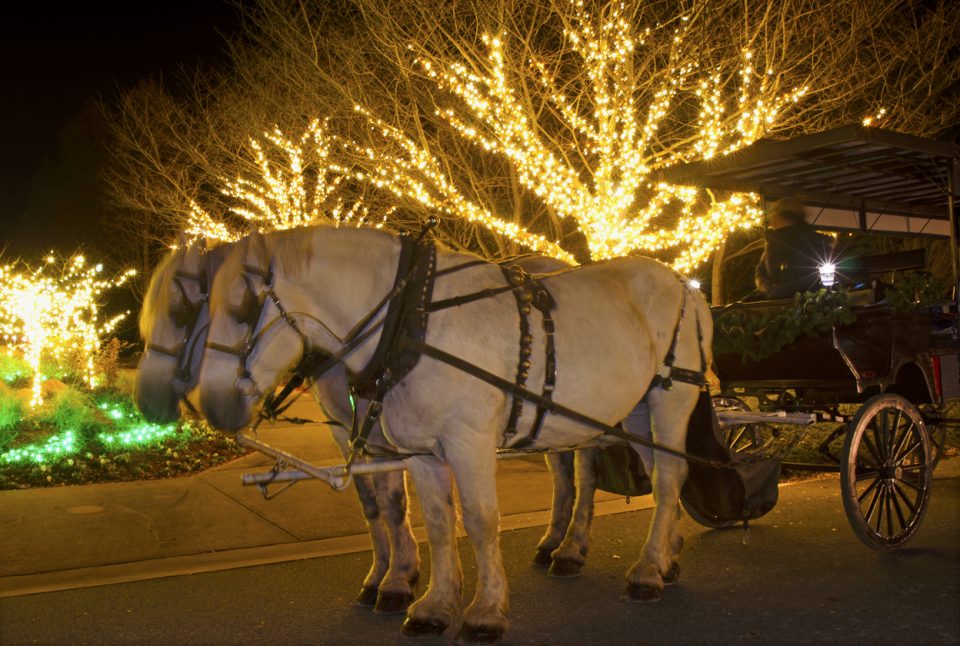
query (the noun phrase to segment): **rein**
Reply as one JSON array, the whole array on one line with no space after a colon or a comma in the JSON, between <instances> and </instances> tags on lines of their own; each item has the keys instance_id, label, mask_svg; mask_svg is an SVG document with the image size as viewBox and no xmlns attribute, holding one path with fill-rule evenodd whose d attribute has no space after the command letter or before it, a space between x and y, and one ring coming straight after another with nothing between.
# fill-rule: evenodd
<instances>
[{"instance_id":1,"label":"rein","mask_svg":"<svg viewBox=\"0 0 960 646\"><path fill-rule=\"evenodd\" d=\"M196 413L194 407L186 398L185 386L191 379L190 367L200 335L207 326L203 326L197 331L196 326L204 307L208 305L208 281L205 273L192 273L179 269L174 272L174 282L183 297L183 307L178 309L174 316L174 320L178 327L185 327L186 331L183 339L172 348L151 342L146 343L146 349L171 357L177 362L174 372L175 379L185 384L179 396L191 412ZM199 287L199 297L197 301L191 301L183 284L183 279L196 281Z\"/></svg>"}]
</instances>

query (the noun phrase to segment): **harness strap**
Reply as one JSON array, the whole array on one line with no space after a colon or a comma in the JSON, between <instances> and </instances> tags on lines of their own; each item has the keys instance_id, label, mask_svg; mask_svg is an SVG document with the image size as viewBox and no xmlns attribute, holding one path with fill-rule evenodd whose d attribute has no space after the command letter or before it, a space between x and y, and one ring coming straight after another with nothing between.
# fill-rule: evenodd
<instances>
[{"instance_id":1,"label":"harness strap","mask_svg":"<svg viewBox=\"0 0 960 646\"><path fill-rule=\"evenodd\" d=\"M701 368L699 372L682 368L678 368L673 365L676 358L675 353L686 309L688 288L684 285L681 301L680 311L671 342L670 346L663 361L663 366L667 368L667 375L655 374L651 381L650 388L659 387L665 390L671 390L674 381L680 382L702 387L706 384L707 361L703 346L702 325L700 319L699 310L695 309L695 315L701 364Z\"/></svg>"},{"instance_id":2,"label":"harness strap","mask_svg":"<svg viewBox=\"0 0 960 646\"><path fill-rule=\"evenodd\" d=\"M632 443L639 444L654 450L683 458L692 462L716 468L732 468L729 463L706 459L664 446L645 438L626 432L621 425L611 426L560 404L546 397L532 392L514 383L485 370L449 353L417 339L405 338L400 343L410 349L447 364L502 390L518 396L525 400L543 407L544 411L563 416L605 433Z\"/></svg>"},{"instance_id":3,"label":"harness strap","mask_svg":"<svg viewBox=\"0 0 960 646\"><path fill-rule=\"evenodd\" d=\"M555 302L546 289L537 279L518 266L501 267L504 274L516 297L520 323L520 343L518 367L515 383L518 387L524 387L529 374L533 337L530 333L529 316L531 305L540 311L545 335L545 367L542 397L550 400L556 384L556 364L554 334L555 328L551 313L555 306ZM538 405L533 423L527 435L516 442L510 447L519 449L531 444L539 437L546 411L543 406ZM517 433L517 425L523 409L523 399L514 393L510 416L503 434L507 445Z\"/></svg>"}]
</instances>

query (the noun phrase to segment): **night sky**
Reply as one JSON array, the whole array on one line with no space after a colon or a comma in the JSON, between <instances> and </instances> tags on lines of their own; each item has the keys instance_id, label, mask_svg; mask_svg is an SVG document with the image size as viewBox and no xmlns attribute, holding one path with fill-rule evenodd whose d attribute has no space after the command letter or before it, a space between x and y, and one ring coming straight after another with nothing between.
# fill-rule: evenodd
<instances>
[{"instance_id":1,"label":"night sky","mask_svg":"<svg viewBox=\"0 0 960 646\"><path fill-rule=\"evenodd\" d=\"M188 2L136 3L27 3L24 8L6 9L2 22L0 69L3 81L0 169L1 262L33 258L52 248L63 254L104 243L94 218L98 207L85 161L91 135L84 114L93 111L96 99L110 100L120 89L132 87L141 79L162 78L165 83L173 81L181 67L221 65L225 59L223 33L233 33L237 24L237 9L222 0L196 0Z\"/></svg>"}]
</instances>

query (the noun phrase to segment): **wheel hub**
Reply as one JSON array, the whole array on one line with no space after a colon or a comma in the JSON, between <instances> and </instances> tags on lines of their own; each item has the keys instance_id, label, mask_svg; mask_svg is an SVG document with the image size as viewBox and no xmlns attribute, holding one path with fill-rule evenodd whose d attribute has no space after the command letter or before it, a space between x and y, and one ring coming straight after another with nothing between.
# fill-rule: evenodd
<instances>
[{"instance_id":1,"label":"wheel hub","mask_svg":"<svg viewBox=\"0 0 960 646\"><path fill-rule=\"evenodd\" d=\"M880 469L880 477L885 484L890 485L894 484L898 480L902 479L903 471L901 467L893 465L886 465Z\"/></svg>"}]
</instances>

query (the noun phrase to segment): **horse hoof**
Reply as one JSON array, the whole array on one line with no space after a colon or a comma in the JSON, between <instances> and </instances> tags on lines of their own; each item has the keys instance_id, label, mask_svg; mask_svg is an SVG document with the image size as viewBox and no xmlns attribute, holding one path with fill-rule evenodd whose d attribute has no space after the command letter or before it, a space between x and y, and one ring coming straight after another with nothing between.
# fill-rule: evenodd
<instances>
[{"instance_id":1,"label":"horse hoof","mask_svg":"<svg viewBox=\"0 0 960 646\"><path fill-rule=\"evenodd\" d=\"M549 576L555 578L574 578L580 576L583 564L572 559L563 558L553 559L553 561L548 571Z\"/></svg>"},{"instance_id":2,"label":"horse hoof","mask_svg":"<svg viewBox=\"0 0 960 646\"><path fill-rule=\"evenodd\" d=\"M542 569L550 567L553 561L551 555L553 550L544 548L538 548L533 559L533 564L535 568Z\"/></svg>"},{"instance_id":3,"label":"horse hoof","mask_svg":"<svg viewBox=\"0 0 960 646\"><path fill-rule=\"evenodd\" d=\"M379 592L373 611L375 614L386 615L404 613L412 602L414 597L412 593L402 592L385 592Z\"/></svg>"},{"instance_id":4,"label":"horse hoof","mask_svg":"<svg viewBox=\"0 0 960 646\"><path fill-rule=\"evenodd\" d=\"M463 624L458 634L457 643L482 644L492 644L498 642L502 639L504 631L503 627L491 626L471 626L467 624Z\"/></svg>"},{"instance_id":5,"label":"horse hoof","mask_svg":"<svg viewBox=\"0 0 960 646\"><path fill-rule=\"evenodd\" d=\"M378 589L375 587L365 585L355 599L355 605L366 608L373 608L377 602L378 594Z\"/></svg>"},{"instance_id":6,"label":"horse hoof","mask_svg":"<svg viewBox=\"0 0 960 646\"><path fill-rule=\"evenodd\" d=\"M658 588L650 586L630 583L621 598L625 601L632 603L647 603L659 601L662 596L662 590Z\"/></svg>"},{"instance_id":7,"label":"horse hoof","mask_svg":"<svg viewBox=\"0 0 960 646\"><path fill-rule=\"evenodd\" d=\"M401 634L406 637L415 638L422 638L435 637L440 635L448 628L447 624L435 619L414 619L408 617L404 622L401 628Z\"/></svg>"},{"instance_id":8,"label":"horse hoof","mask_svg":"<svg viewBox=\"0 0 960 646\"><path fill-rule=\"evenodd\" d=\"M667 573L662 577L665 585L672 585L676 583L680 577L681 569L678 562L674 561L671 565Z\"/></svg>"}]
</instances>

